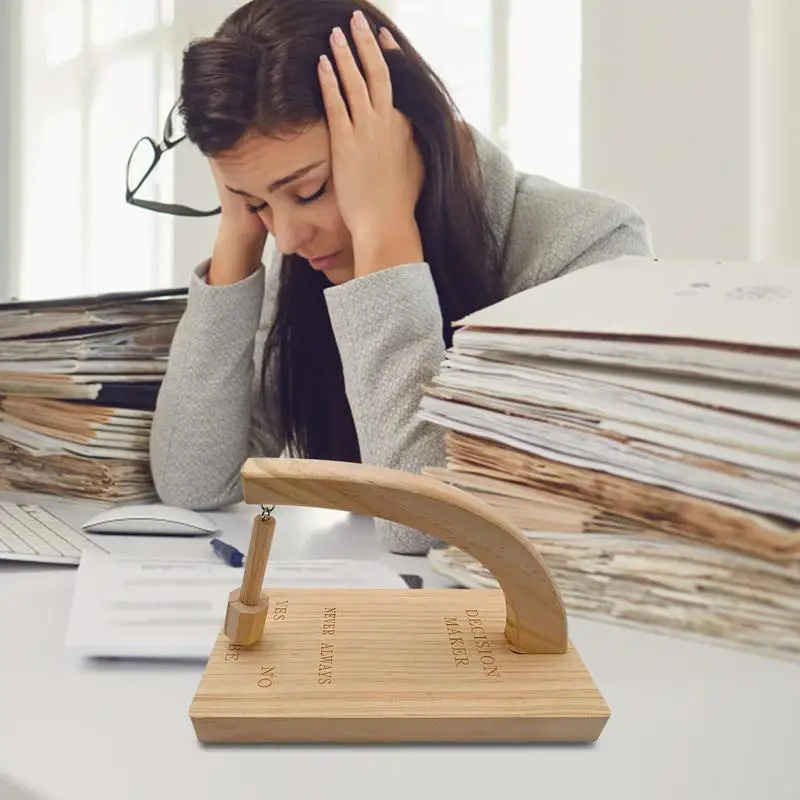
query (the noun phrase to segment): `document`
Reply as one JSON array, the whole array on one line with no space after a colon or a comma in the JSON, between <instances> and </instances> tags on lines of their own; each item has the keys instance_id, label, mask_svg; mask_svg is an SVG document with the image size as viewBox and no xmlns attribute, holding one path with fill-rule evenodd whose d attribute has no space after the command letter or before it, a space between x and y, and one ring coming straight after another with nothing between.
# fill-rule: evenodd
<instances>
[{"instance_id":1,"label":"document","mask_svg":"<svg viewBox=\"0 0 800 800\"><path fill-rule=\"evenodd\" d=\"M195 660L206 661L222 626L230 592L241 585L243 570L215 562L192 560L167 560L124 557L86 551L80 561L66 639L66 650L85 657L108 657ZM407 583L398 574L378 561L330 560L268 561L264 584L265 588L408 589Z\"/></svg>"},{"instance_id":2,"label":"document","mask_svg":"<svg viewBox=\"0 0 800 800\"><path fill-rule=\"evenodd\" d=\"M484 330L557 334L574 339L583 336L612 337L618 340L637 340L651 350L653 341L678 345L677 355L686 356L701 342L717 350L721 344L734 353L743 350L760 356L762 350L800 353L800 319L795 315L800 289L800 273L794 263L761 264L684 259L667 259L629 256L597 264L525 290L467 316L455 324L459 326Z\"/></svg>"},{"instance_id":3,"label":"document","mask_svg":"<svg viewBox=\"0 0 800 800\"><path fill-rule=\"evenodd\" d=\"M50 300L14 301L0 304L0 339L16 339L47 334L106 331L113 326L120 328L150 324L176 322L184 310L188 294L187 287L60 298Z\"/></svg>"},{"instance_id":4,"label":"document","mask_svg":"<svg viewBox=\"0 0 800 800\"><path fill-rule=\"evenodd\" d=\"M745 386L795 391L800 389L800 271L795 264L767 264L626 257L584 268L520 292L458 321L453 341L462 354L491 353L514 357L545 359L648 370L652 372L733 381Z\"/></svg>"},{"instance_id":5,"label":"document","mask_svg":"<svg viewBox=\"0 0 800 800\"><path fill-rule=\"evenodd\" d=\"M125 504L156 497L150 472L148 447L153 413L166 368L172 339L187 304L186 288L0 304L0 488Z\"/></svg>"}]
</instances>

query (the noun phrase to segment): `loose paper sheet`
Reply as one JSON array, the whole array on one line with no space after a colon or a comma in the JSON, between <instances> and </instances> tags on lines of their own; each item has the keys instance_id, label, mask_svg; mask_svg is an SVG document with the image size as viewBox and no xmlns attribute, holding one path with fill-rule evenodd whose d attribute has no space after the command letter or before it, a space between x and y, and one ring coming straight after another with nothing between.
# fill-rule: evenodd
<instances>
[{"instance_id":1,"label":"loose paper sheet","mask_svg":"<svg viewBox=\"0 0 800 800\"><path fill-rule=\"evenodd\" d=\"M203 660L207 658L223 624L229 593L241 585L243 570L214 562L191 560L162 560L122 557L88 552L83 554L78 570L66 641L67 649L85 656ZM265 591L275 588L409 588L400 576L380 562L351 560L268 561L264 584Z\"/></svg>"}]
</instances>

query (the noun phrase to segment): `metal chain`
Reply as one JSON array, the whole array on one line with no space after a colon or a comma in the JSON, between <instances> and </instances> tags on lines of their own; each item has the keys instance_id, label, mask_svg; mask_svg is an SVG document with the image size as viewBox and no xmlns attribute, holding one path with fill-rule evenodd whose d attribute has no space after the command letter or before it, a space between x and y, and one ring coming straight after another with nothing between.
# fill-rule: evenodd
<instances>
[{"instance_id":1,"label":"metal chain","mask_svg":"<svg viewBox=\"0 0 800 800\"><path fill-rule=\"evenodd\" d=\"M261 506L261 519L264 520L268 519L275 507L273 504L268 506L263 504Z\"/></svg>"}]
</instances>

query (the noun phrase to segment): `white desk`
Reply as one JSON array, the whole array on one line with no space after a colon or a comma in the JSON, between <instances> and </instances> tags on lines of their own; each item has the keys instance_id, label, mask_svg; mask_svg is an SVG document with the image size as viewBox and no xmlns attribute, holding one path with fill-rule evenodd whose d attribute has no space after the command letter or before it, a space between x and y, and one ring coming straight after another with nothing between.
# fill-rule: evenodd
<instances>
[{"instance_id":1,"label":"white desk","mask_svg":"<svg viewBox=\"0 0 800 800\"><path fill-rule=\"evenodd\" d=\"M794 761L800 749L800 666L579 619L571 620L570 634L612 709L612 718L595 746L246 746L204 747L197 743L187 712L202 670L198 665L154 663L83 663L64 654L63 645L76 569L0 562L0 773L45 800L186 800L237 798L382 798L488 798L519 797L633 800L746 800L799 800L800 774ZM333 512L281 508L271 558L353 557L382 559L398 571L422 574L428 586L448 585L427 570L424 559L384 554L374 539L371 521ZM119 552L212 555L205 539L188 540L105 537ZM228 540L246 548L253 506L218 514ZM70 521L78 523L96 508L80 504L44 503ZM0 800L16 800L6 795L0 778Z\"/></svg>"}]
</instances>

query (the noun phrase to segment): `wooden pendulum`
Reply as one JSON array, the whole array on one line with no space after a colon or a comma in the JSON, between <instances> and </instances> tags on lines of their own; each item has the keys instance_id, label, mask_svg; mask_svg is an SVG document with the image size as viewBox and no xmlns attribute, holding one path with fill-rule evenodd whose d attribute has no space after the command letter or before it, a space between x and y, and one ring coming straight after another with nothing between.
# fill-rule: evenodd
<instances>
[{"instance_id":1,"label":"wooden pendulum","mask_svg":"<svg viewBox=\"0 0 800 800\"><path fill-rule=\"evenodd\" d=\"M260 640L263 634L269 606L269 597L263 594L263 582L275 527L275 520L271 515L274 506L262 506L262 513L254 519L241 587L230 593L223 628L225 634L232 644L246 646L251 645Z\"/></svg>"}]
</instances>

